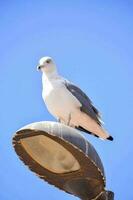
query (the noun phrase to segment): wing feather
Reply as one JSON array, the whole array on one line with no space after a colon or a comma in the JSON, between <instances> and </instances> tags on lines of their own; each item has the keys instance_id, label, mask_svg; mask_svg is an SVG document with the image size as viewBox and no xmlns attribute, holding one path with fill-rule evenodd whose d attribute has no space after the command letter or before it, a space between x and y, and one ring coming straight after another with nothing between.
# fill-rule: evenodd
<instances>
[{"instance_id":1,"label":"wing feather","mask_svg":"<svg viewBox=\"0 0 133 200\"><path fill-rule=\"evenodd\" d=\"M96 107L95 107L89 97L79 88L73 84L67 81L65 81L65 85L68 90L76 97L81 104L82 105L80 109L81 109L81 111L85 113L91 117L93 119L101 126L102 124L102 122L100 114Z\"/></svg>"}]
</instances>

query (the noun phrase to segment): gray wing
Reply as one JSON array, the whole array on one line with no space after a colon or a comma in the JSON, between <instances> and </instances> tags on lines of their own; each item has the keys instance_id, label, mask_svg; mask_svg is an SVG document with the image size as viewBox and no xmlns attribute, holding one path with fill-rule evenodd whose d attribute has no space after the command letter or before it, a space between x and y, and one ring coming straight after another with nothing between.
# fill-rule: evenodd
<instances>
[{"instance_id":1,"label":"gray wing","mask_svg":"<svg viewBox=\"0 0 133 200\"><path fill-rule=\"evenodd\" d=\"M98 110L96 109L98 108L95 108L92 102L89 98L81 89L69 82L65 81L65 85L68 90L76 97L81 104L82 105L80 109L81 109L81 111L85 113L95 120L100 126L102 125L101 120L100 114Z\"/></svg>"}]
</instances>

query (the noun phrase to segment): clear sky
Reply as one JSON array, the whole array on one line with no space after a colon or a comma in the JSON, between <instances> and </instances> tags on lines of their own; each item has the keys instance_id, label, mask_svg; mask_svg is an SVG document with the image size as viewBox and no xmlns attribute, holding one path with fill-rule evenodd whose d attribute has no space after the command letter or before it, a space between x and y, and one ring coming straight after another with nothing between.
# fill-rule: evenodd
<instances>
[{"instance_id":1,"label":"clear sky","mask_svg":"<svg viewBox=\"0 0 133 200\"><path fill-rule=\"evenodd\" d=\"M133 136L133 37L133 2L128 0L109 1L97 0L93 1L81 0L56 1L52 0L42 1L44 0L14 1L8 0L6 1L0 1L0 36L1 40L0 49L0 121L1 125L0 130L0 200L54 200L71 200L76 198L47 184L36 176L19 160L12 147L12 137L15 131L24 125L33 122L44 120L54 120L45 107L41 95L41 73L36 71L36 66L40 57L48 55L53 57L57 64L59 72L64 76L78 85L85 91L102 113L106 128L114 138L114 142L102 141L85 134L88 140L94 145L100 156L104 164L107 180L107 188L115 192L115 199L120 200L133 200L133 191L132 187L133 179Z\"/></svg>"}]
</instances>

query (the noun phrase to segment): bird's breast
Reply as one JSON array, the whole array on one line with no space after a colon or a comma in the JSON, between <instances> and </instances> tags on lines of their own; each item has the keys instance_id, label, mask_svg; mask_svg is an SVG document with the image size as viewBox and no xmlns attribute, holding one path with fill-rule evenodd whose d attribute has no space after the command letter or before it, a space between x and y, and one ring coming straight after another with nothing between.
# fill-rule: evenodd
<instances>
[{"instance_id":1,"label":"bird's breast","mask_svg":"<svg viewBox=\"0 0 133 200\"><path fill-rule=\"evenodd\" d=\"M50 112L54 115L58 116L64 113L67 115L69 114L69 112L80 106L79 102L76 99L66 88L63 84L48 85L47 83L47 87L44 88L42 95L46 105L49 111Z\"/></svg>"}]
</instances>

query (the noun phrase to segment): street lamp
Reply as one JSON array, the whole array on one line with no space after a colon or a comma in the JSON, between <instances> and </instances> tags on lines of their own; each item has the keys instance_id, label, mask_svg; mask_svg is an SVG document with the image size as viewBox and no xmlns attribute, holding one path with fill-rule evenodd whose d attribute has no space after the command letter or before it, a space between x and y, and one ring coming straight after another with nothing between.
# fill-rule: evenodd
<instances>
[{"instance_id":1,"label":"street lamp","mask_svg":"<svg viewBox=\"0 0 133 200\"><path fill-rule=\"evenodd\" d=\"M17 131L13 138L13 144L16 152L20 159L34 172L42 179L66 192L76 196L83 200L113 200L114 196L113 192L107 191L105 189L106 183L104 169L101 161L96 151L92 145L82 136L78 130L72 128L57 122L37 122L30 124Z\"/></svg>"}]
</instances>

